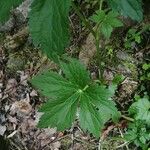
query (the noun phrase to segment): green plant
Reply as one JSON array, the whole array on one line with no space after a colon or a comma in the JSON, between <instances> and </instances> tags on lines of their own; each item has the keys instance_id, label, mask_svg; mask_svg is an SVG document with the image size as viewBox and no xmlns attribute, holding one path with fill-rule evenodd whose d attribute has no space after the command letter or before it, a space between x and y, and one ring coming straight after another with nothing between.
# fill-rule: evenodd
<instances>
[{"instance_id":1,"label":"green plant","mask_svg":"<svg viewBox=\"0 0 150 150\"><path fill-rule=\"evenodd\" d=\"M95 13L91 18L92 21L96 23L96 29L95 34L96 32L98 37L101 32L105 37L105 38L109 39L113 30L113 28L118 27L124 26L123 25L123 23L116 17L118 17L118 13L111 11L106 14L104 10L100 10L96 11L96 15Z\"/></svg>"},{"instance_id":2,"label":"green plant","mask_svg":"<svg viewBox=\"0 0 150 150\"><path fill-rule=\"evenodd\" d=\"M141 36L139 31L138 33L136 29L129 29L129 30L126 36L124 46L125 44L125 48L128 48L126 49L131 48L132 48L132 45L134 44L131 44L135 42L139 44L140 42L141 44Z\"/></svg>"},{"instance_id":3,"label":"green plant","mask_svg":"<svg viewBox=\"0 0 150 150\"><path fill-rule=\"evenodd\" d=\"M146 124L141 121L136 121L134 122L129 124L128 129L125 135L124 136L125 139L131 143L133 142L137 147L141 147L143 150L147 150L148 148L148 141L150 141L150 129Z\"/></svg>"},{"instance_id":4,"label":"green plant","mask_svg":"<svg viewBox=\"0 0 150 150\"><path fill-rule=\"evenodd\" d=\"M95 82L90 79L89 72L76 60L71 60L69 64L63 63L61 61L61 68L64 74L64 77L56 73L52 72L46 72L32 79L32 84L40 90L40 93L50 99L41 107L40 111L45 113L41 118L39 123L39 127L53 127L57 126L57 130L63 130L70 127L75 119L76 113L79 112L79 120L80 124L84 131L88 130L91 133L97 137L101 136L100 135L99 130L101 130L106 122L111 118L115 121L119 118L120 114L115 107L115 105L111 98L113 95L115 90L115 86L113 85L108 88Z\"/></svg>"},{"instance_id":5,"label":"green plant","mask_svg":"<svg viewBox=\"0 0 150 150\"><path fill-rule=\"evenodd\" d=\"M134 115L134 117L136 120L140 120L144 122L148 125L150 126L150 102L148 98L148 97L145 96L144 98L140 98L137 102L135 102L130 106L129 113Z\"/></svg>"},{"instance_id":6,"label":"green plant","mask_svg":"<svg viewBox=\"0 0 150 150\"><path fill-rule=\"evenodd\" d=\"M141 97L137 95L135 98L136 98L136 102L135 102L130 106L129 110L130 116L131 114L134 118L134 122L130 123L129 124L128 129L125 135L125 139L130 142L135 142L133 143L139 147L140 147L144 150L147 150L150 143L147 142L150 140L150 103L148 95L143 98L139 98Z\"/></svg>"},{"instance_id":7,"label":"green plant","mask_svg":"<svg viewBox=\"0 0 150 150\"><path fill-rule=\"evenodd\" d=\"M142 66L143 72L140 78L141 80L145 80L150 81L150 63L144 63Z\"/></svg>"},{"instance_id":8,"label":"green plant","mask_svg":"<svg viewBox=\"0 0 150 150\"><path fill-rule=\"evenodd\" d=\"M142 0L106 0L110 3L108 3L114 11L117 11L121 13L125 16L128 16L134 20L139 21L141 21L143 18L142 2Z\"/></svg>"},{"instance_id":9,"label":"green plant","mask_svg":"<svg viewBox=\"0 0 150 150\"><path fill-rule=\"evenodd\" d=\"M134 48L136 44L140 44L142 41L142 33L146 32L144 31L149 31L150 29L150 25L148 24L146 24L140 27L142 29L137 29L133 28L129 29L126 35L125 39L125 43L124 44L125 48L129 49L133 47Z\"/></svg>"},{"instance_id":10,"label":"green plant","mask_svg":"<svg viewBox=\"0 0 150 150\"><path fill-rule=\"evenodd\" d=\"M31 36L33 40L34 45L38 47L51 59L58 63L62 69L65 77L53 72L46 72L36 77L32 81L33 85L35 85L39 89L41 93L50 99L42 106L40 110L44 113L39 124L40 127L57 126L59 130L64 130L65 128L69 128L74 120L77 110L79 113L79 119L81 127L85 130L87 130L94 134L97 138L99 135L99 130L103 128L105 122L112 118L115 122L119 116L118 112L113 101L109 100L113 95L115 89L113 85L108 88L95 82L90 79L89 74L85 69L79 62L75 60L71 60L69 64L61 62L61 64L59 63L62 57L65 52L65 48L69 46L69 18L68 18L70 9L72 5L72 7L84 24L87 29L92 33L95 39L95 46L97 50L97 58L99 66L101 70L100 79L102 78L103 70L103 66L101 65L103 61L102 48L100 48L100 44L101 32L107 40L111 35L112 32L115 27L119 27L123 25L118 18L118 12L123 14L124 16L128 16L137 21L141 21L143 17L142 9L142 5L140 0L106 0L110 8L106 10L102 10L104 0L97 0L97 3L99 3L99 10L91 17L95 24L95 27L92 26L90 19L85 18L80 9L75 3L74 1L68 0L33 0L31 7L31 10L29 14L29 28ZM19 5L23 0L0 0L0 22L4 23L9 17L9 13L11 8Z\"/></svg>"},{"instance_id":11,"label":"green plant","mask_svg":"<svg viewBox=\"0 0 150 150\"><path fill-rule=\"evenodd\" d=\"M56 61L57 57L62 55L65 51L64 51L67 46L68 46L69 42L69 19L68 19L70 7L72 6L77 14L78 14L80 18L86 26L94 36L96 41L96 46L99 54L99 35L100 34L96 35L98 30L94 31L92 25L91 27L90 21L85 18L82 14L77 6L70 0L34 0L31 6L31 10L29 14L29 28L33 41L36 46L40 45L42 51L47 54L48 57ZM115 11L122 12L123 15L128 16L135 20L140 21L141 21L143 17L142 12L141 1L139 0L125 0L117 1L111 0L107 0L105 1L110 5L114 12ZM106 14L106 12L102 11L102 8L104 0L98 0L100 6L99 9L97 16L102 16L102 18L98 18L95 20L98 26L99 29L100 25L102 28L100 29L105 36L106 38L110 37L111 32L114 27L122 26L122 23L116 18L117 14L111 11ZM21 0L12 0L11 3L7 0L6 1L2 1L0 2L0 6L2 9L0 11L0 22L4 22L8 19L9 15L9 12L12 7L16 7L18 5L23 1Z\"/></svg>"}]
</instances>

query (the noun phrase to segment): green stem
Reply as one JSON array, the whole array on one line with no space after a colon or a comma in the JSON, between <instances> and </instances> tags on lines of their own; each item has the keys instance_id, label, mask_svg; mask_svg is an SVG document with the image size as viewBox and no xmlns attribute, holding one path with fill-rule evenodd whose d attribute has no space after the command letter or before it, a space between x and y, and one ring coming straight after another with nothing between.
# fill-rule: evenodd
<instances>
[{"instance_id":1,"label":"green stem","mask_svg":"<svg viewBox=\"0 0 150 150\"><path fill-rule=\"evenodd\" d=\"M105 0L100 0L99 10L102 10L103 1Z\"/></svg>"},{"instance_id":2,"label":"green stem","mask_svg":"<svg viewBox=\"0 0 150 150\"><path fill-rule=\"evenodd\" d=\"M86 27L86 29L87 27L96 39L96 35L93 29L93 28L83 15L81 13L79 9L74 3L75 2L72 2L72 6L74 9L76 13L82 21Z\"/></svg>"},{"instance_id":3,"label":"green stem","mask_svg":"<svg viewBox=\"0 0 150 150\"><path fill-rule=\"evenodd\" d=\"M97 58L98 64L99 66L101 61L99 60L101 60L100 49L100 35L99 37L97 33L97 38L95 40L96 47L97 53ZM98 33L99 33L99 32L98 31Z\"/></svg>"},{"instance_id":4,"label":"green stem","mask_svg":"<svg viewBox=\"0 0 150 150\"><path fill-rule=\"evenodd\" d=\"M82 91L85 91L89 86L90 85L86 85Z\"/></svg>"},{"instance_id":5,"label":"green stem","mask_svg":"<svg viewBox=\"0 0 150 150\"><path fill-rule=\"evenodd\" d=\"M100 70L100 74L99 74L101 82L103 82L103 66L101 65L102 59L102 55L101 57L102 53L101 55L102 48L100 48L100 31L99 33L98 29L100 25L99 23L97 26L97 28L95 32L97 33L96 36L96 42L97 56L97 62L99 66ZM102 10L103 1L105 0L100 0L99 3L99 10Z\"/></svg>"},{"instance_id":6,"label":"green stem","mask_svg":"<svg viewBox=\"0 0 150 150\"><path fill-rule=\"evenodd\" d=\"M125 115L121 115L121 117L129 121L134 122L134 119L126 116Z\"/></svg>"}]
</instances>

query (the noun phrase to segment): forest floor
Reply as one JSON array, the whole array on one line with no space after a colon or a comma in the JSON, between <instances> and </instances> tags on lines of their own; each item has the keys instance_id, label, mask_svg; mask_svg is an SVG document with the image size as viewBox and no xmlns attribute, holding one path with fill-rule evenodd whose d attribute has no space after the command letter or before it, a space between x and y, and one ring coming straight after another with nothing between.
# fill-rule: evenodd
<instances>
[{"instance_id":1,"label":"forest floor","mask_svg":"<svg viewBox=\"0 0 150 150\"><path fill-rule=\"evenodd\" d=\"M37 49L33 45L27 27L26 20L18 23L18 20L14 20L16 21L11 27L3 28L1 26L0 41L0 116L0 135L6 138L11 150L72 150L95 150L101 147L102 150L120 150L127 149L132 150L137 148L127 145L125 140L122 140L123 134L125 132L128 120L123 118L116 124L109 122L103 132L99 141L88 133L84 133L78 124L77 120L72 128L63 132L58 132L55 128L39 129L36 126L41 115L38 111L39 106L45 101L31 85L29 81L33 76L46 69L50 69L56 71L59 69L57 65L49 60ZM150 85L149 81L141 81L140 78L144 73L141 66L145 63L150 63L150 30L146 29L140 34L141 43L137 43L134 39L129 42L130 48L124 48L125 40L128 30L132 28L139 32L150 23L150 17L146 13L145 20L140 24L136 24L128 21L125 28L113 33L114 38L108 42L107 50L113 49L113 53L107 61L107 66L104 72L104 77L107 83L111 82L112 78L114 77L114 73L122 74L126 77L119 86L114 98L120 110L125 114L133 100L133 95L137 92L141 92L150 91ZM70 18L73 35L72 41L69 49L67 50L69 55L78 57L87 67L90 71L93 78L96 78L98 70L94 60L94 46L92 36L85 33L78 23L78 17L73 13ZM141 90L142 86L147 87L143 91Z\"/></svg>"}]
</instances>

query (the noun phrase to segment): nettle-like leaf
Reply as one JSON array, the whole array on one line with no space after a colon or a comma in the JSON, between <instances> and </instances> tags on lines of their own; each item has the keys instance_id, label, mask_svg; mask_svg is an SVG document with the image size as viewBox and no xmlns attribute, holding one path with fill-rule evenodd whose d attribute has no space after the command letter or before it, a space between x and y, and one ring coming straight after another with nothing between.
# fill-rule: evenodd
<instances>
[{"instance_id":1,"label":"nettle-like leaf","mask_svg":"<svg viewBox=\"0 0 150 150\"><path fill-rule=\"evenodd\" d=\"M146 122L140 121L136 121L132 123L129 123L128 129L124 136L125 139L130 142L134 142L135 145L139 147L139 146L143 148L141 149L147 149L147 145L148 147L147 143L150 139L150 134L149 130L150 131L148 126L144 123Z\"/></svg>"},{"instance_id":2,"label":"nettle-like leaf","mask_svg":"<svg viewBox=\"0 0 150 150\"><path fill-rule=\"evenodd\" d=\"M29 14L29 27L32 38L35 45L39 45L42 50L50 59L57 60L57 55L61 56L64 52L65 48L68 46L69 42L69 21L68 17L69 9L71 4L71 0L34 0L31 6L31 10Z\"/></svg>"},{"instance_id":3,"label":"nettle-like leaf","mask_svg":"<svg viewBox=\"0 0 150 150\"><path fill-rule=\"evenodd\" d=\"M138 101L132 104L129 110L130 114L134 114L135 115L135 119L137 120L141 120L145 122L149 125L150 125L150 102L147 97L145 97L138 100Z\"/></svg>"},{"instance_id":4,"label":"nettle-like leaf","mask_svg":"<svg viewBox=\"0 0 150 150\"><path fill-rule=\"evenodd\" d=\"M99 85L90 79L89 73L83 65L78 61L73 59L69 61L69 64L61 62L61 68L63 71L63 76L60 75L51 71L45 72L33 78L31 82L34 86L38 88L40 93L45 96L49 99L46 103L42 105L39 111L44 113L41 118L38 126L43 128L50 127L57 127L58 130L63 130L67 128L71 127L72 124L76 117L77 111L79 114L79 120L80 124L84 131L88 131L97 137L101 136L100 135L100 131L103 127L106 121L112 118L114 122L120 117L120 113L116 110L115 103L111 99L114 93L114 86L107 88L105 86Z\"/></svg>"},{"instance_id":5,"label":"nettle-like leaf","mask_svg":"<svg viewBox=\"0 0 150 150\"><path fill-rule=\"evenodd\" d=\"M3 23L9 19L10 11L11 9L16 7L20 4L21 4L23 0L0 0L0 22Z\"/></svg>"},{"instance_id":6,"label":"nettle-like leaf","mask_svg":"<svg viewBox=\"0 0 150 150\"><path fill-rule=\"evenodd\" d=\"M141 20L142 22L143 16L142 4L141 0L107 0L108 2L108 3L114 11L119 11L119 12L123 14L121 15L128 16L132 19L140 22Z\"/></svg>"},{"instance_id":7,"label":"nettle-like leaf","mask_svg":"<svg viewBox=\"0 0 150 150\"><path fill-rule=\"evenodd\" d=\"M99 29L105 37L106 38L108 39L111 35L112 32L115 27L119 27L123 26L123 23L116 17L118 17L118 13L111 11L107 13L109 14L106 14L103 10L100 10L96 11L96 15L95 13L91 18L91 20L95 22L98 26Z\"/></svg>"}]
</instances>

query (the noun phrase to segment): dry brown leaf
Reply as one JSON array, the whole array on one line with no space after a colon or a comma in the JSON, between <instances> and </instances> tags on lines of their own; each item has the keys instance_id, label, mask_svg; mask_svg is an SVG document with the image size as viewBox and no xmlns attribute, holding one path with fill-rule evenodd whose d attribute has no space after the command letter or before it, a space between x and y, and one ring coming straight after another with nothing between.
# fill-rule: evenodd
<instances>
[{"instance_id":1,"label":"dry brown leaf","mask_svg":"<svg viewBox=\"0 0 150 150\"><path fill-rule=\"evenodd\" d=\"M26 99L24 100L18 101L12 104L10 111L10 114L14 115L16 112L18 116L22 116L22 117L29 114L31 112L32 108L28 101Z\"/></svg>"},{"instance_id":2,"label":"dry brown leaf","mask_svg":"<svg viewBox=\"0 0 150 150\"><path fill-rule=\"evenodd\" d=\"M89 64L91 60L94 56L96 52L96 46L95 48L94 38L92 34L90 33L87 38L85 43L82 47L82 49L79 54L79 59L85 66L89 66L87 65Z\"/></svg>"},{"instance_id":3,"label":"dry brown leaf","mask_svg":"<svg viewBox=\"0 0 150 150\"><path fill-rule=\"evenodd\" d=\"M0 135L3 136L6 130L6 126L4 126L0 125Z\"/></svg>"}]
</instances>

